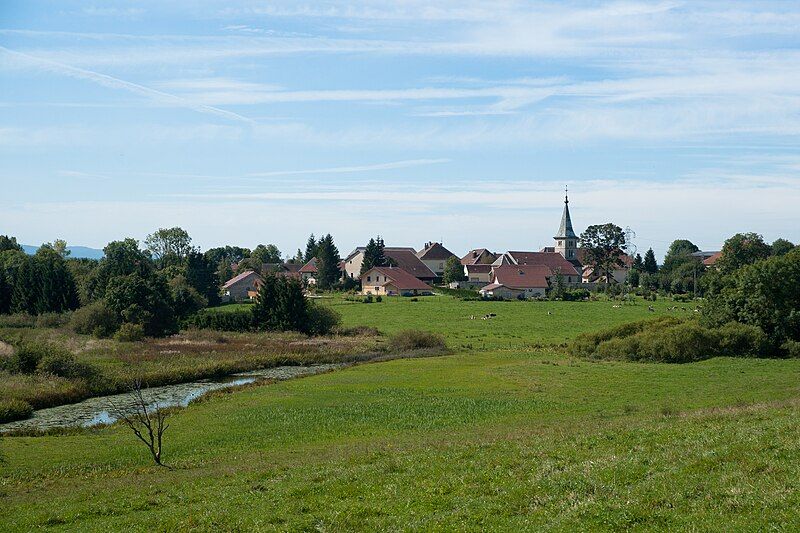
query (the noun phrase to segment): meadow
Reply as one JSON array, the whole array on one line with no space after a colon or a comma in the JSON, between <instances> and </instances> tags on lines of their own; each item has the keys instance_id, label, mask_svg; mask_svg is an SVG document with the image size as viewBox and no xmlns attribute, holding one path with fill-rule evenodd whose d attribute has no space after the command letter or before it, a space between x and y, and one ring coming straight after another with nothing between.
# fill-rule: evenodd
<instances>
[{"instance_id":1,"label":"meadow","mask_svg":"<svg viewBox=\"0 0 800 533\"><path fill-rule=\"evenodd\" d=\"M564 356L563 343L581 332L667 312L672 302L656 302L653 314L644 303L616 308L609 302L465 302L443 297L361 304L334 298L324 301L339 310L346 325L372 325L387 333L416 327L442 332L456 353L444 356L370 363L327 374L209 396L172 416L165 440L166 469L153 466L142 448L122 426L70 431L60 435L3 438L0 525L4 531L24 531L39 527L76 530L456 530L695 529L712 530L793 529L798 523L800 472L800 360L720 358L683 365L585 361ZM469 318L495 312L491 321Z\"/></svg>"}]
</instances>

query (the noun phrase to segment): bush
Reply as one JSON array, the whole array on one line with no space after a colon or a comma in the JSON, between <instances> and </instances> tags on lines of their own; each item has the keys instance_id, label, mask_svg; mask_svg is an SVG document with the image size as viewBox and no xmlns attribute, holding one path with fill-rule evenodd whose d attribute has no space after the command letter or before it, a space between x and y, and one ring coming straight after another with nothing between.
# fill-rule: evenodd
<instances>
[{"instance_id":1,"label":"bush","mask_svg":"<svg viewBox=\"0 0 800 533\"><path fill-rule=\"evenodd\" d=\"M105 338L109 337L115 333L119 327L119 323L116 314L108 308L104 301L100 300L92 303L73 312L69 320L69 327L78 334L93 335L99 338Z\"/></svg>"},{"instance_id":2,"label":"bush","mask_svg":"<svg viewBox=\"0 0 800 533\"><path fill-rule=\"evenodd\" d=\"M759 327L735 322L730 322L715 331L719 339L719 348L721 353L725 355L736 356L746 356L755 357L764 356L769 354L769 342L764 333Z\"/></svg>"},{"instance_id":3,"label":"bush","mask_svg":"<svg viewBox=\"0 0 800 533\"><path fill-rule=\"evenodd\" d=\"M35 324L36 328L57 328L66 325L70 319L70 313L44 313L37 316Z\"/></svg>"},{"instance_id":4,"label":"bush","mask_svg":"<svg viewBox=\"0 0 800 533\"><path fill-rule=\"evenodd\" d=\"M472 300L480 298L480 294L478 291L469 289L454 289L447 287L436 287L435 291L447 295L452 296L459 299L464 300Z\"/></svg>"},{"instance_id":5,"label":"bush","mask_svg":"<svg viewBox=\"0 0 800 533\"><path fill-rule=\"evenodd\" d=\"M793 358L800 358L800 342L796 341L787 341L781 346L787 356Z\"/></svg>"},{"instance_id":6,"label":"bush","mask_svg":"<svg viewBox=\"0 0 800 533\"><path fill-rule=\"evenodd\" d=\"M32 415L33 409L31 405L24 401L16 399L2 399L0 402L0 423L4 423L28 418Z\"/></svg>"},{"instance_id":7,"label":"bush","mask_svg":"<svg viewBox=\"0 0 800 533\"><path fill-rule=\"evenodd\" d=\"M95 373L92 366L80 363L75 359L74 355L61 349L53 348L50 352L42 357L37 365L36 369L37 373L44 374L50 374L65 378L91 378Z\"/></svg>"},{"instance_id":8,"label":"bush","mask_svg":"<svg viewBox=\"0 0 800 533\"><path fill-rule=\"evenodd\" d=\"M631 323L599 333L579 336L570 348L574 355L604 359L677 363L683 363L703 360L718 356L745 357L754 357L767 355L769 345L763 332L756 327L735 323L728 324L716 330L703 327L695 321L675 322L666 320L659 320Z\"/></svg>"},{"instance_id":9,"label":"bush","mask_svg":"<svg viewBox=\"0 0 800 533\"><path fill-rule=\"evenodd\" d=\"M373 302L373 298L371 294L367 294L369 295L364 296L362 301L364 302L362 303L371 303Z\"/></svg>"},{"instance_id":10,"label":"bush","mask_svg":"<svg viewBox=\"0 0 800 533\"><path fill-rule=\"evenodd\" d=\"M219 331L242 332L247 332L253 330L253 317L252 313L249 309L245 309L232 311L222 311L214 309L208 309L199 312L185 320L183 323L184 328L206 329Z\"/></svg>"},{"instance_id":11,"label":"bush","mask_svg":"<svg viewBox=\"0 0 800 533\"><path fill-rule=\"evenodd\" d=\"M137 342L144 339L144 327L140 324L124 323L114 335L114 339L119 342Z\"/></svg>"},{"instance_id":12,"label":"bush","mask_svg":"<svg viewBox=\"0 0 800 533\"><path fill-rule=\"evenodd\" d=\"M377 295L379 296L376 296L375 301L378 302L382 302L382 300L383 300L381 295Z\"/></svg>"},{"instance_id":13,"label":"bush","mask_svg":"<svg viewBox=\"0 0 800 533\"><path fill-rule=\"evenodd\" d=\"M392 335L389 340L390 347L397 351L406 351L422 349L446 349L446 344L444 339L441 335L427 331L415 330L405 330Z\"/></svg>"},{"instance_id":14,"label":"bush","mask_svg":"<svg viewBox=\"0 0 800 533\"><path fill-rule=\"evenodd\" d=\"M580 301L587 300L590 296L590 291L586 289L581 288L577 288L564 291L561 298L565 301Z\"/></svg>"},{"instance_id":15,"label":"bush","mask_svg":"<svg viewBox=\"0 0 800 533\"><path fill-rule=\"evenodd\" d=\"M585 333L578 335L574 341L570 344L569 349L570 354L580 357L593 357L599 344L612 339L628 337L635 334L650 328L656 329L675 325L681 322L681 320L673 317L666 316L655 319L651 319L628 323L597 332L591 333Z\"/></svg>"},{"instance_id":16,"label":"bush","mask_svg":"<svg viewBox=\"0 0 800 533\"><path fill-rule=\"evenodd\" d=\"M308 318L309 322L307 330L308 334L313 335L324 335L330 333L341 321L341 316L334 310L328 307L313 304L309 303L308 310Z\"/></svg>"},{"instance_id":17,"label":"bush","mask_svg":"<svg viewBox=\"0 0 800 533\"><path fill-rule=\"evenodd\" d=\"M17 313L9 315L0 315L0 327L13 328L32 328L36 327L36 317L25 313Z\"/></svg>"},{"instance_id":18,"label":"bush","mask_svg":"<svg viewBox=\"0 0 800 533\"><path fill-rule=\"evenodd\" d=\"M356 326L347 328L337 327L334 332L336 335L349 337L360 336L380 336L381 334L377 328L369 326Z\"/></svg>"},{"instance_id":19,"label":"bush","mask_svg":"<svg viewBox=\"0 0 800 533\"><path fill-rule=\"evenodd\" d=\"M36 371L38 366L42 360L62 355L64 351L50 344L36 343L21 343L15 346L14 354L6 360L6 368L11 372L16 373L31 374Z\"/></svg>"}]
</instances>

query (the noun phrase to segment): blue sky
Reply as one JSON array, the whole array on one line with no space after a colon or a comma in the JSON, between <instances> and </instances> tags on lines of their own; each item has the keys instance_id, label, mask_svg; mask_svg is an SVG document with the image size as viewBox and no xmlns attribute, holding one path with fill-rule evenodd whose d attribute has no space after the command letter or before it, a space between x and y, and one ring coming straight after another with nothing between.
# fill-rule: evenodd
<instances>
[{"instance_id":1,"label":"blue sky","mask_svg":"<svg viewBox=\"0 0 800 533\"><path fill-rule=\"evenodd\" d=\"M62 237L72 244L98 247L126 235L141 239L155 228L182 225L200 247L273 242L288 254L303 245L308 234L332 233L343 253L380 233L388 244L419 247L428 240L441 240L457 254L470 248L535 249L550 244L560 218L564 185L568 183L575 230L610 221L635 230L638 250L652 246L661 256L672 239L686 237L705 249L715 249L735 231L758 231L769 241L781 236L800 242L800 7L799 2L673 1L625 2L446 2L116 1L94 2L6 0L0 4L0 181L3 193L0 230L32 245Z\"/></svg>"}]
</instances>

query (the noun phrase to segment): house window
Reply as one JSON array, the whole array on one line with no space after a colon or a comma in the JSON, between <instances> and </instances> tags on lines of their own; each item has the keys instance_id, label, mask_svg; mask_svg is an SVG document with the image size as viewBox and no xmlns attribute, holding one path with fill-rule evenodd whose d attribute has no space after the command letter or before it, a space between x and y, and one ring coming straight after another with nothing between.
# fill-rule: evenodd
<instances>
[{"instance_id":1,"label":"house window","mask_svg":"<svg viewBox=\"0 0 800 533\"><path fill-rule=\"evenodd\" d=\"M367 281L370 282L371 280L371 276L367 276Z\"/></svg>"}]
</instances>

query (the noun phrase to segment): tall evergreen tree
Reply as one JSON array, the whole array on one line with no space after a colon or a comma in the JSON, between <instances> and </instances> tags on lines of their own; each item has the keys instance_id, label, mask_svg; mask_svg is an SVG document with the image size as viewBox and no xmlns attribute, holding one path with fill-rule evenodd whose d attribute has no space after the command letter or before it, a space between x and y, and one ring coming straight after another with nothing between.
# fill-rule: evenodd
<instances>
[{"instance_id":1,"label":"tall evergreen tree","mask_svg":"<svg viewBox=\"0 0 800 533\"><path fill-rule=\"evenodd\" d=\"M318 251L319 243L315 238L313 232L309 237L307 241L305 253L303 257L303 262L306 263L316 256Z\"/></svg>"},{"instance_id":2,"label":"tall evergreen tree","mask_svg":"<svg viewBox=\"0 0 800 533\"><path fill-rule=\"evenodd\" d=\"M338 249L335 246L332 235L328 234L319 240L316 258L318 259L317 266L318 270L317 281L317 287L324 290L330 289L340 278L341 274L339 264L341 260Z\"/></svg>"},{"instance_id":3,"label":"tall evergreen tree","mask_svg":"<svg viewBox=\"0 0 800 533\"><path fill-rule=\"evenodd\" d=\"M650 274L656 274L658 271L658 266L653 249L649 248L646 253L644 259L644 271Z\"/></svg>"},{"instance_id":4,"label":"tall evergreen tree","mask_svg":"<svg viewBox=\"0 0 800 533\"><path fill-rule=\"evenodd\" d=\"M42 246L32 258L37 267L40 284L40 299L36 306L39 313L50 312L62 312L77 309L80 305L77 287L74 277L63 256L53 248Z\"/></svg>"},{"instance_id":5,"label":"tall evergreen tree","mask_svg":"<svg viewBox=\"0 0 800 533\"><path fill-rule=\"evenodd\" d=\"M11 307L11 294L12 288L6 279L5 273L2 271L0 271L0 314L9 314Z\"/></svg>"},{"instance_id":6,"label":"tall evergreen tree","mask_svg":"<svg viewBox=\"0 0 800 533\"><path fill-rule=\"evenodd\" d=\"M219 305L220 301L220 281L215 270L214 264L204 255L196 251L191 251L187 258L186 273L185 277L188 284L207 300L209 306Z\"/></svg>"},{"instance_id":7,"label":"tall evergreen tree","mask_svg":"<svg viewBox=\"0 0 800 533\"><path fill-rule=\"evenodd\" d=\"M278 303L278 278L274 273L268 272L262 276L255 303L252 309L253 321L254 326L258 329L265 330L273 330L277 329L278 319L277 313Z\"/></svg>"},{"instance_id":8,"label":"tall evergreen tree","mask_svg":"<svg viewBox=\"0 0 800 533\"><path fill-rule=\"evenodd\" d=\"M640 272L644 271L644 264L643 259L641 255L637 253L634 259L633 263L632 268L637 271Z\"/></svg>"},{"instance_id":9,"label":"tall evergreen tree","mask_svg":"<svg viewBox=\"0 0 800 533\"><path fill-rule=\"evenodd\" d=\"M15 313L26 313L34 315L39 313L41 302L41 288L42 286L37 265L33 257L27 257L19 266L16 273L12 290L11 311Z\"/></svg>"}]
</instances>

